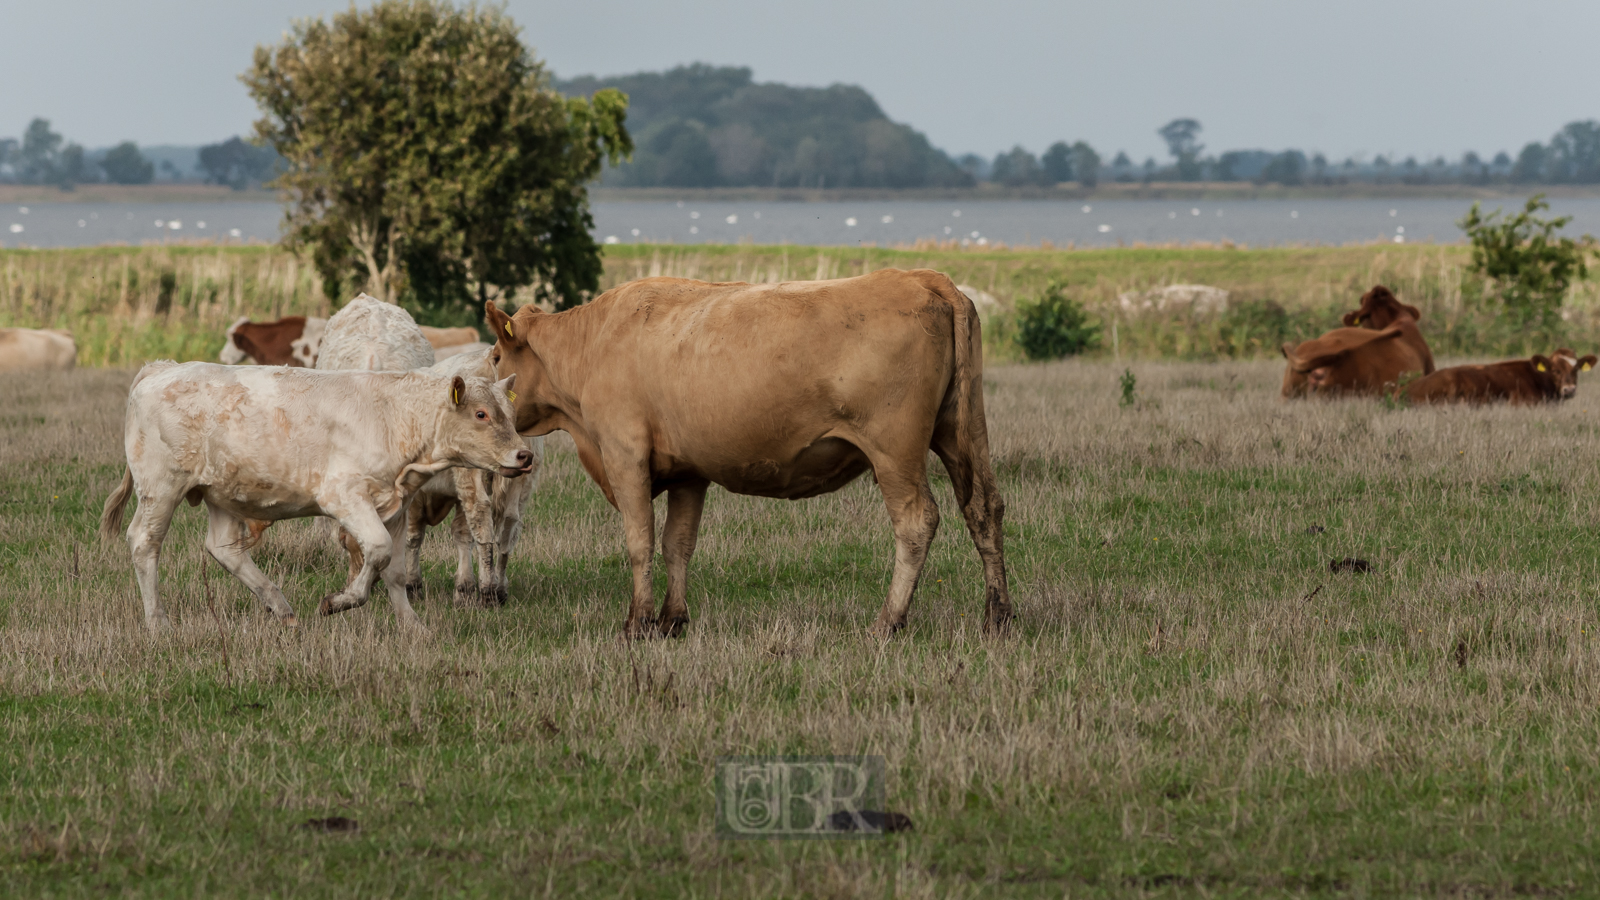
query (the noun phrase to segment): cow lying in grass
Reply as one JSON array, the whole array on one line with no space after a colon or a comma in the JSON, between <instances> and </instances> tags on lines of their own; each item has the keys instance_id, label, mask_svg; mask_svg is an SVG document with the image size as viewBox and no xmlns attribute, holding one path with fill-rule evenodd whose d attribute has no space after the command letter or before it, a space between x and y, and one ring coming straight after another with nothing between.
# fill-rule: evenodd
<instances>
[{"instance_id":1,"label":"cow lying in grass","mask_svg":"<svg viewBox=\"0 0 1600 900\"><path fill-rule=\"evenodd\" d=\"M456 596L458 604L483 607L504 605L508 601L507 562L521 532L523 508L536 485L537 475L543 456L543 436L524 439L533 456L532 467L525 476L508 480L477 469L455 468L431 478L421 489L409 509L407 526L408 590L415 593L423 587L419 553L428 527L439 525L452 511L457 512L450 526L457 547ZM495 369L489 358L489 348L486 344L479 350L450 357L423 371L438 375L495 378Z\"/></svg>"},{"instance_id":2,"label":"cow lying in grass","mask_svg":"<svg viewBox=\"0 0 1600 900\"><path fill-rule=\"evenodd\" d=\"M513 478L531 470L534 456L514 430L509 395L515 376L493 384L484 379L397 372L319 372L295 368L248 368L164 361L145 365L130 388L125 423L126 474L105 505L100 522L102 536L115 536L131 493L140 499L127 533L148 626L155 631L169 624L157 588L159 552L178 502L205 503L210 518L205 548L248 587L285 625L296 625L295 613L280 589L257 568L248 552L273 521L321 515L333 517L357 541L364 561L358 573L343 590L325 597L319 611L329 614L365 604L373 578L381 574L400 622L418 622L406 598L404 546L399 540L409 499L426 480L452 466L473 466Z\"/></svg>"},{"instance_id":3,"label":"cow lying in grass","mask_svg":"<svg viewBox=\"0 0 1600 900\"><path fill-rule=\"evenodd\" d=\"M1344 328L1331 330L1318 338L1298 345L1283 344L1282 352L1288 362L1282 387L1282 397L1291 398L1315 395L1359 394L1376 395L1384 393L1402 381L1406 373L1429 374L1435 369L1432 354L1417 325L1422 313L1417 307L1402 304L1388 288L1378 284L1361 297L1361 306L1343 317Z\"/></svg>"},{"instance_id":4,"label":"cow lying in grass","mask_svg":"<svg viewBox=\"0 0 1600 900\"><path fill-rule=\"evenodd\" d=\"M992 473L984 408L980 324L973 305L948 278L934 271L888 270L850 279L776 284L711 283L654 277L619 286L584 305L552 315L526 305L512 318L488 302L496 371L519 375L515 424L526 435L565 429L575 442L581 464L622 515L634 586L623 633L630 637L679 634L687 622L687 565L695 547L706 491L712 482L747 495L799 500L835 491L872 470L893 524L896 547L890 591L871 631L882 637L902 628L940 516L926 474L930 448L943 462L983 564L986 587L985 631L1000 631L1013 615L1004 567L1001 499ZM655 538L652 497L669 495L662 541L669 587L659 615L654 610L651 574Z\"/></svg>"},{"instance_id":5,"label":"cow lying in grass","mask_svg":"<svg viewBox=\"0 0 1600 900\"><path fill-rule=\"evenodd\" d=\"M1592 354L1578 359L1570 349L1560 348L1550 357L1540 356L1485 365L1469 365L1445 368L1407 384L1397 393L1409 403L1461 403L1480 404L1502 401L1522 405L1568 400L1576 394L1578 373L1591 370L1599 360Z\"/></svg>"}]
</instances>

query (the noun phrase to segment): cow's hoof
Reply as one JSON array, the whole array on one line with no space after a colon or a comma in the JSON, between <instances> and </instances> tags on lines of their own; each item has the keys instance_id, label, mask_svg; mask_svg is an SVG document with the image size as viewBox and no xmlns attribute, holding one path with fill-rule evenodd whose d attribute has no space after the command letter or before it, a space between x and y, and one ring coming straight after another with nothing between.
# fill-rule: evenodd
<instances>
[{"instance_id":1,"label":"cow's hoof","mask_svg":"<svg viewBox=\"0 0 1600 900\"><path fill-rule=\"evenodd\" d=\"M365 599L357 600L352 600L343 592L336 592L326 596L319 605L318 610L321 615L327 616L346 611L364 605Z\"/></svg>"},{"instance_id":2,"label":"cow's hoof","mask_svg":"<svg viewBox=\"0 0 1600 900\"><path fill-rule=\"evenodd\" d=\"M667 638L683 638L690 620L685 616L676 616L661 619L658 626L658 631L661 636Z\"/></svg>"},{"instance_id":3,"label":"cow's hoof","mask_svg":"<svg viewBox=\"0 0 1600 900\"><path fill-rule=\"evenodd\" d=\"M408 582L405 587L407 597L408 601L417 601L421 598L423 591L423 584L420 582Z\"/></svg>"},{"instance_id":4,"label":"cow's hoof","mask_svg":"<svg viewBox=\"0 0 1600 900\"><path fill-rule=\"evenodd\" d=\"M493 593L493 602L495 606L503 607L507 605L509 601L509 592L507 587L503 584L496 587Z\"/></svg>"},{"instance_id":5,"label":"cow's hoof","mask_svg":"<svg viewBox=\"0 0 1600 900\"><path fill-rule=\"evenodd\" d=\"M984 629L984 633L988 635L1003 635L1009 633L1010 627L1014 617L1012 610L1009 606L1002 607L992 606L987 611Z\"/></svg>"},{"instance_id":6,"label":"cow's hoof","mask_svg":"<svg viewBox=\"0 0 1600 900\"><path fill-rule=\"evenodd\" d=\"M457 606L468 608L476 608L484 605L479 590L475 584L457 584L455 590L455 602Z\"/></svg>"},{"instance_id":7,"label":"cow's hoof","mask_svg":"<svg viewBox=\"0 0 1600 900\"><path fill-rule=\"evenodd\" d=\"M154 616L147 617L147 627L151 634L163 634L173 631L173 626L171 621L164 613L160 613Z\"/></svg>"},{"instance_id":8,"label":"cow's hoof","mask_svg":"<svg viewBox=\"0 0 1600 900\"><path fill-rule=\"evenodd\" d=\"M881 621L875 623L868 631L871 636L880 640L887 640L893 637L905 628L905 621L899 621L886 623Z\"/></svg>"},{"instance_id":9,"label":"cow's hoof","mask_svg":"<svg viewBox=\"0 0 1600 900\"><path fill-rule=\"evenodd\" d=\"M622 636L626 640L638 641L651 639L658 635L655 629L656 621L652 618L629 621L625 623Z\"/></svg>"}]
</instances>

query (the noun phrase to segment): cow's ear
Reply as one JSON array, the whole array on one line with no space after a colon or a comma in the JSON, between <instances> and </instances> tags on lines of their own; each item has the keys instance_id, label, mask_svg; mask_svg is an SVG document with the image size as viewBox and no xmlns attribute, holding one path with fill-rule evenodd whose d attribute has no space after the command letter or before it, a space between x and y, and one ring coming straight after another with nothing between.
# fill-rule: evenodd
<instances>
[{"instance_id":1,"label":"cow's ear","mask_svg":"<svg viewBox=\"0 0 1600 900\"><path fill-rule=\"evenodd\" d=\"M1294 346L1287 342L1281 345L1280 350L1285 359L1290 361L1291 363L1295 361L1294 350Z\"/></svg>"},{"instance_id":2,"label":"cow's ear","mask_svg":"<svg viewBox=\"0 0 1600 900\"><path fill-rule=\"evenodd\" d=\"M1594 368L1595 364L1600 363L1600 358L1593 354L1582 357L1579 361L1578 371L1588 371Z\"/></svg>"},{"instance_id":3,"label":"cow's ear","mask_svg":"<svg viewBox=\"0 0 1600 900\"><path fill-rule=\"evenodd\" d=\"M1347 327L1358 327L1361 319L1359 311L1345 313L1342 320L1343 324Z\"/></svg>"},{"instance_id":4,"label":"cow's ear","mask_svg":"<svg viewBox=\"0 0 1600 900\"><path fill-rule=\"evenodd\" d=\"M1402 308L1409 313L1414 320L1420 322L1422 315L1421 310L1415 306L1402 304Z\"/></svg>"},{"instance_id":5,"label":"cow's ear","mask_svg":"<svg viewBox=\"0 0 1600 900\"><path fill-rule=\"evenodd\" d=\"M1542 355L1535 355L1529 360L1533 363L1536 370L1541 373L1548 372L1550 368L1550 362L1548 358Z\"/></svg>"},{"instance_id":6,"label":"cow's ear","mask_svg":"<svg viewBox=\"0 0 1600 900\"><path fill-rule=\"evenodd\" d=\"M496 382L495 386L503 391L506 395L509 401L514 403L516 399L516 394L513 388L517 377L515 373L512 374L501 380Z\"/></svg>"},{"instance_id":7,"label":"cow's ear","mask_svg":"<svg viewBox=\"0 0 1600 900\"><path fill-rule=\"evenodd\" d=\"M467 394L464 380L461 375L457 375L452 378L451 391L451 404L458 407L465 401Z\"/></svg>"},{"instance_id":8,"label":"cow's ear","mask_svg":"<svg viewBox=\"0 0 1600 900\"><path fill-rule=\"evenodd\" d=\"M499 310L495 302L491 300L485 303L485 315L491 331L500 342L504 342L511 346L515 346L521 342L516 333L513 322L512 317Z\"/></svg>"}]
</instances>

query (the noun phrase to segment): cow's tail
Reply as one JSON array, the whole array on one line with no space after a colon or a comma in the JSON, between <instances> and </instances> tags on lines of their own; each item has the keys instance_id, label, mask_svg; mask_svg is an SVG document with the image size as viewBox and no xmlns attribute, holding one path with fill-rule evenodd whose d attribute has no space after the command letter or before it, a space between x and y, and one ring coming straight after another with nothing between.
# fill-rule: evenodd
<instances>
[{"instance_id":1,"label":"cow's tail","mask_svg":"<svg viewBox=\"0 0 1600 900\"><path fill-rule=\"evenodd\" d=\"M951 304L953 312L953 359L956 390L957 444L962 459L972 461L977 450L974 440L985 428L982 411L982 388L981 324L974 303L946 277L940 275L939 293Z\"/></svg>"},{"instance_id":2,"label":"cow's tail","mask_svg":"<svg viewBox=\"0 0 1600 900\"><path fill-rule=\"evenodd\" d=\"M122 481L106 500L100 518L100 536L106 540L117 539L121 530L124 510L133 492L134 483L130 468L125 470Z\"/></svg>"}]
</instances>

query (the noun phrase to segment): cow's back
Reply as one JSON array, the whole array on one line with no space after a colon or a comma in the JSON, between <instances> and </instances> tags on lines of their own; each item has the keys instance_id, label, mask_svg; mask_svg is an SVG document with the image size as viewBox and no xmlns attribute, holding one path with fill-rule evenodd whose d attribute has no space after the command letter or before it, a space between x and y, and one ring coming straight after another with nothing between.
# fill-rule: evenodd
<instances>
[{"instance_id":1,"label":"cow's back","mask_svg":"<svg viewBox=\"0 0 1600 900\"><path fill-rule=\"evenodd\" d=\"M361 369L379 371L402 371L432 366L435 361L433 349L409 314L398 306L381 302L364 294L354 299L329 320L322 337L316 368L322 370Z\"/></svg>"},{"instance_id":2,"label":"cow's back","mask_svg":"<svg viewBox=\"0 0 1600 900\"><path fill-rule=\"evenodd\" d=\"M0 371L63 370L74 368L76 362L77 347L70 332L58 329L0 328Z\"/></svg>"}]
</instances>

